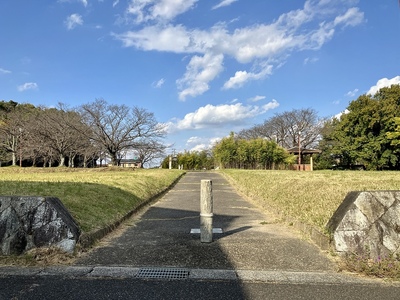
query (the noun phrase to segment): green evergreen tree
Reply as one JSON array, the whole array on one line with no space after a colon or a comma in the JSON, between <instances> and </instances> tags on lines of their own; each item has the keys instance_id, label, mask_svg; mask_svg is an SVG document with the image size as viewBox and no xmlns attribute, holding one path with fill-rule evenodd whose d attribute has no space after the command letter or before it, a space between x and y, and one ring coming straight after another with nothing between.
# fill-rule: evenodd
<instances>
[{"instance_id":1,"label":"green evergreen tree","mask_svg":"<svg viewBox=\"0 0 400 300\"><path fill-rule=\"evenodd\" d=\"M391 85L393 86L380 89L375 95L362 95L350 103L347 109L348 112L342 115L339 120L333 120L326 123L322 141L320 143L320 149L323 150L323 156L326 165L329 160L336 160L343 165L356 165L361 164L365 165L367 169L375 170L388 169L400 169L400 164L398 142L399 137L396 133L398 129L396 122L396 118L400 117L400 85Z\"/></svg>"}]
</instances>

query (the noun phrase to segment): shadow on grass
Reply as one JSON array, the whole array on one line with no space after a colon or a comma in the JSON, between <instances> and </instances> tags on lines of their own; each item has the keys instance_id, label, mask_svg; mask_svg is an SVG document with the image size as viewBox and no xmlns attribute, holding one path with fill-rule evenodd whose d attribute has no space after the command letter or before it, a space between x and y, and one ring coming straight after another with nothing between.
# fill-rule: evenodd
<instances>
[{"instance_id":1,"label":"shadow on grass","mask_svg":"<svg viewBox=\"0 0 400 300\"><path fill-rule=\"evenodd\" d=\"M30 196L53 197L59 198L80 226L82 233L80 240L80 248L86 248L92 245L96 240L100 239L113 230L145 205L153 201L158 197L162 195L178 181L179 177L170 186L158 193L159 187L150 182L146 183L138 183L138 189L145 190L149 196L144 198L123 189L104 184L80 182L54 182L32 181L0 181L0 195L11 196Z\"/></svg>"}]
</instances>

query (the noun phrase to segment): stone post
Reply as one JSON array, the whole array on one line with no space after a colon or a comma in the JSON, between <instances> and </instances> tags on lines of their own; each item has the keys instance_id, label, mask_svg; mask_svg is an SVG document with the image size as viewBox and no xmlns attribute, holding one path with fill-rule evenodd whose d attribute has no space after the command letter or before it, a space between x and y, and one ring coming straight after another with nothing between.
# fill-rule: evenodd
<instances>
[{"instance_id":1,"label":"stone post","mask_svg":"<svg viewBox=\"0 0 400 300\"><path fill-rule=\"evenodd\" d=\"M212 242L213 238L213 223L212 225L213 217L213 205L212 184L212 180L201 180L201 184L200 207L200 238L202 243L208 243Z\"/></svg>"}]
</instances>

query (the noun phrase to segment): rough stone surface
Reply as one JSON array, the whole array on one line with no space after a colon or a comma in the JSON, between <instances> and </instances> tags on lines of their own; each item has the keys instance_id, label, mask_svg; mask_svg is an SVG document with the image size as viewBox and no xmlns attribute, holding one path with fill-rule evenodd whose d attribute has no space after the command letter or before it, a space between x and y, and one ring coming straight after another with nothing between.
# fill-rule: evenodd
<instances>
[{"instance_id":1,"label":"rough stone surface","mask_svg":"<svg viewBox=\"0 0 400 300\"><path fill-rule=\"evenodd\" d=\"M40 247L56 246L67 252L73 251L80 234L80 230L77 224L62 203L58 198L50 197L14 196L0 196L0 253L4 255L18 255L33 248Z\"/></svg>"},{"instance_id":2,"label":"rough stone surface","mask_svg":"<svg viewBox=\"0 0 400 300\"><path fill-rule=\"evenodd\" d=\"M336 211L327 225L327 229L332 233L334 245L337 252L369 253L372 259L385 256L391 253L400 253L400 191L365 191L363 192L350 192Z\"/></svg>"}]
</instances>

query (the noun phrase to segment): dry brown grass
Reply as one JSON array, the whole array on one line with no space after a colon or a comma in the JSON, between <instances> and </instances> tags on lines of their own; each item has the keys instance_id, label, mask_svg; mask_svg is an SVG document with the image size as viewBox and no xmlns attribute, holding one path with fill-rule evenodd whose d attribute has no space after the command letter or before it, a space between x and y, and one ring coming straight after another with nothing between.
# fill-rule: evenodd
<instances>
[{"instance_id":1,"label":"dry brown grass","mask_svg":"<svg viewBox=\"0 0 400 300\"><path fill-rule=\"evenodd\" d=\"M41 266L68 265L74 262L76 258L73 254L67 253L58 248L54 247L50 247L46 248L35 248L28 251L22 255L0 256L0 266L23 266L27 267L32 266Z\"/></svg>"},{"instance_id":2,"label":"dry brown grass","mask_svg":"<svg viewBox=\"0 0 400 300\"><path fill-rule=\"evenodd\" d=\"M309 224L314 225L324 232L326 224L345 197L349 191L382 190L400 190L400 172L346 171L319 171L309 172L287 171L249 170L233 170L229 169L220 171L226 175L238 190L255 201L261 206L265 208L272 207L283 214L302 221Z\"/></svg>"}]
</instances>

